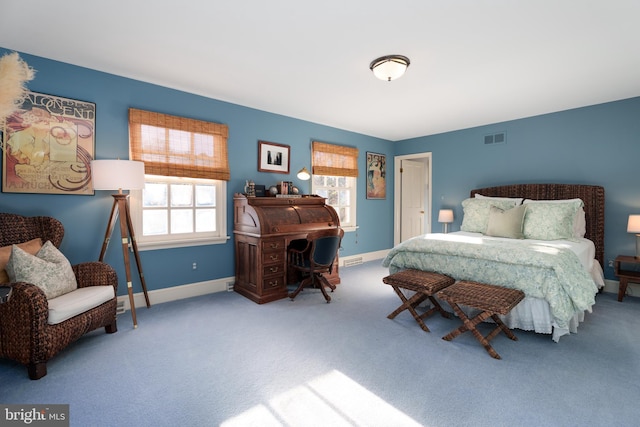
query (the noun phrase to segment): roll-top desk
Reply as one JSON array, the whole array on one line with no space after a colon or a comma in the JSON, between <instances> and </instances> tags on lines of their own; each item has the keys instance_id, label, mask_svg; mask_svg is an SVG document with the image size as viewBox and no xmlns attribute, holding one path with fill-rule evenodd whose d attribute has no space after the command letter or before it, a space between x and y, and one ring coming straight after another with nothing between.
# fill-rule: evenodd
<instances>
[{"instance_id":1,"label":"roll-top desk","mask_svg":"<svg viewBox=\"0 0 640 427\"><path fill-rule=\"evenodd\" d=\"M314 196L297 198L247 197L241 194L234 194L234 219L235 265L236 281L234 285L235 291L259 304L288 297L287 284L297 282L298 278L288 271L287 260L287 248L292 241L298 239L305 239L308 232L339 227L339 219L334 209L325 203L324 198ZM331 283L336 284L340 282L337 259L332 274L327 277Z\"/></svg>"}]
</instances>

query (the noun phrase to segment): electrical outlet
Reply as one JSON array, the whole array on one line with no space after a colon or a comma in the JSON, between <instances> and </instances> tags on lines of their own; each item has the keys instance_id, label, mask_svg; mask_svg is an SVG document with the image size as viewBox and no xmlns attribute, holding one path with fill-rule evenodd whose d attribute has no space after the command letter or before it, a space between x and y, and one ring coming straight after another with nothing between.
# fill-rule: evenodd
<instances>
[{"instance_id":1,"label":"electrical outlet","mask_svg":"<svg viewBox=\"0 0 640 427\"><path fill-rule=\"evenodd\" d=\"M197 268L197 263L195 262L193 262L192 267L193 270L196 270Z\"/></svg>"},{"instance_id":2,"label":"electrical outlet","mask_svg":"<svg viewBox=\"0 0 640 427\"><path fill-rule=\"evenodd\" d=\"M614 266L614 262L613 260L609 260L608 262L608 266L611 268L615 267Z\"/></svg>"}]
</instances>

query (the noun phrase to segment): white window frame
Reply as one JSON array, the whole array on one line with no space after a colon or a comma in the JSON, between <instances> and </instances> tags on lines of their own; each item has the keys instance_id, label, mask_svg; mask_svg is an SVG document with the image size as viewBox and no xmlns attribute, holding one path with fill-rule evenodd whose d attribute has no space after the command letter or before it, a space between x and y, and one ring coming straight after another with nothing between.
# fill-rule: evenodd
<instances>
[{"instance_id":1,"label":"white window frame","mask_svg":"<svg viewBox=\"0 0 640 427\"><path fill-rule=\"evenodd\" d=\"M347 188L350 188L349 213L350 223L341 223L340 226L345 232L352 232L358 229L357 222L357 177L350 177L346 176ZM325 188L339 190L344 188L342 187L335 187L327 186L319 187L315 184L312 176L312 181L311 185L313 195L318 193L318 188ZM329 204L328 199L326 204ZM331 175L337 177L339 176Z\"/></svg>"},{"instance_id":2,"label":"white window frame","mask_svg":"<svg viewBox=\"0 0 640 427\"><path fill-rule=\"evenodd\" d=\"M162 182L188 184L204 183L216 185L216 232L200 232L147 236L142 235L142 213L143 209L142 202L143 190L133 190L130 194L130 204L132 220L138 247L141 251L150 250L209 245L226 243L230 238L227 234L227 182L223 180L215 180L179 177L145 175L145 182ZM170 205L167 209L171 209Z\"/></svg>"}]
</instances>

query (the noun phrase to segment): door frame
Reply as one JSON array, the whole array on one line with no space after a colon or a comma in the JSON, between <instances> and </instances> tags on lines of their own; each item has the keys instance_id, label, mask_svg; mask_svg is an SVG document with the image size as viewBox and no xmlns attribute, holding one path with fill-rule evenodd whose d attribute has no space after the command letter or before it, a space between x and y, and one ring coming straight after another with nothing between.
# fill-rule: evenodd
<instances>
[{"instance_id":1,"label":"door frame","mask_svg":"<svg viewBox=\"0 0 640 427\"><path fill-rule=\"evenodd\" d=\"M400 244L400 221L402 217L401 207L402 208L400 197L401 197L401 176L400 169L402 160L414 160L418 159L422 160L426 159L427 167L425 172L428 184L427 195L424 200L424 209L426 218L429 218L428 227L425 227L425 233L431 233L432 217L431 213L432 201L432 171L433 165L431 152L425 152L398 156L394 156L394 175L397 179L394 179L394 246Z\"/></svg>"}]
</instances>

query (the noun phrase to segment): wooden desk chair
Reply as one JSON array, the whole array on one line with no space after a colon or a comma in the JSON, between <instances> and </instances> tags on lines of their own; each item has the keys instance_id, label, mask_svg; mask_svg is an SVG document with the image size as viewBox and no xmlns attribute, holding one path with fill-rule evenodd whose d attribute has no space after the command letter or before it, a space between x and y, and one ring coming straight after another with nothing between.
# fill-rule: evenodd
<instances>
[{"instance_id":1,"label":"wooden desk chair","mask_svg":"<svg viewBox=\"0 0 640 427\"><path fill-rule=\"evenodd\" d=\"M290 247L288 251L289 259L289 267L302 273L303 277L295 291L288 294L289 298L293 301L298 294L307 286L319 288L324 296L327 303L331 302L331 298L328 294L325 288L328 287L332 292L337 288L322 275L326 273L332 274L333 264L340 246L344 231L340 228L311 232L307 237L306 244L303 248Z\"/></svg>"}]
</instances>

